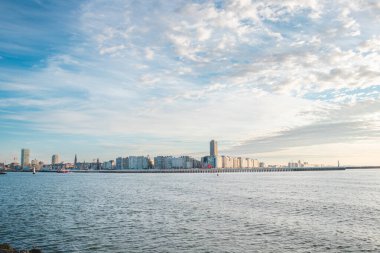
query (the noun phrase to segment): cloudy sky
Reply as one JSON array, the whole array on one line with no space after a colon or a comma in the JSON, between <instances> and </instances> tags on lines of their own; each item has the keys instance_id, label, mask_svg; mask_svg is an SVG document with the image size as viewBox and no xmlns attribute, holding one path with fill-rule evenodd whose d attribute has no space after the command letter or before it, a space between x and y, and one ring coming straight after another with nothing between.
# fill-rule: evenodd
<instances>
[{"instance_id":1,"label":"cloudy sky","mask_svg":"<svg viewBox=\"0 0 380 253\"><path fill-rule=\"evenodd\" d=\"M339 160L344 164L380 164L380 2L376 0L304 0L228 1L178 0L130 1L126 0L56 1L39 0L31 1L2 0L0 7L0 161L12 161L14 156L19 160L21 147L31 148L31 158L49 161L52 154L59 153L64 161L72 161L76 152L79 160L106 159L130 155L180 155L187 154L197 157L207 154L210 139L218 139L220 152L227 155L240 155L259 159L271 164L301 159L312 163L335 164Z\"/></svg>"}]
</instances>

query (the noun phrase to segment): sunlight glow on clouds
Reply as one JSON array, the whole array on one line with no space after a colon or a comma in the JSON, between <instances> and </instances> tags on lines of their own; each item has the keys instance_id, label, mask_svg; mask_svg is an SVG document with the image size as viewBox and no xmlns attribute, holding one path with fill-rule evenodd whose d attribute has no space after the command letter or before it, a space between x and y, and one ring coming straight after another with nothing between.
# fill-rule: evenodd
<instances>
[{"instance_id":1,"label":"sunlight glow on clouds","mask_svg":"<svg viewBox=\"0 0 380 253\"><path fill-rule=\"evenodd\" d=\"M47 160L51 153L61 153L68 161L75 152L90 160L101 153L103 159L111 159L118 155L137 154L206 154L209 139L219 139L221 152L267 159L269 163L287 163L285 155L292 149L296 157L322 163L335 163L338 156L327 156L321 149L339 146L343 149L338 158L349 164L380 163L362 148L362 157L352 155L363 147L380 148L374 141L379 140L380 108L378 101L380 97L380 6L377 1L369 0L346 1L300 1L296 0L266 1L237 0L233 1L111 1L96 0L92 1L68 1L64 4L52 4L47 1L25 5L11 1L3 1L0 5L0 87L0 117L2 141L10 144L1 148L0 160L8 159L23 146L30 145L36 155ZM21 9L23 15L29 15L34 22L26 22L20 14L6 10ZM41 33L24 35L26 26ZM48 147L43 144L48 140L53 143ZM54 13L59 13L60 20L55 19Z\"/></svg>"}]
</instances>

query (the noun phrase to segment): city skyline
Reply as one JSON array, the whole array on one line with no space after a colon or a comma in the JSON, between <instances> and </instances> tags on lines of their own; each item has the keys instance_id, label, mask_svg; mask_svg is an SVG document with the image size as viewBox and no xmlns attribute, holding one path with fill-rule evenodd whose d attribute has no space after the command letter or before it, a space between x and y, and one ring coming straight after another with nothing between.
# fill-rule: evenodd
<instances>
[{"instance_id":1,"label":"city skyline","mask_svg":"<svg viewBox=\"0 0 380 253\"><path fill-rule=\"evenodd\" d=\"M251 166L256 168L261 167L279 168L288 166L289 167L306 167L308 166L313 168L318 167L340 167L340 161L337 161L337 164L330 164L318 163L314 164L304 161L299 160L295 162L293 160L274 164L267 164L263 161L258 161L258 159L250 157L232 156L218 153L218 142L212 139L209 143L209 154L201 157L193 157L186 155L171 155L173 154L151 156L149 155L136 156L130 154L119 156L115 158L102 160L101 162L110 168L121 169L126 166L131 166L131 160L134 165L131 167L142 167L138 169L153 167L156 167L156 159L159 159L159 164L169 164L164 166L173 165L173 168L179 168L179 164L186 164L185 168L191 168L187 162L196 162L198 166L212 166L209 168L248 168ZM39 170L43 166L48 166L51 170L51 166L66 167L67 164L71 168L76 168L77 165L100 163L99 157L88 160L83 160L83 162L78 162L77 154L75 154L73 162L61 160L59 154L53 154L51 158L51 163L46 163L46 161L35 158L30 162L30 149L23 148L21 149L20 164L15 156L13 160L7 162L5 161L0 163L1 164L9 166L13 169L19 167L19 169L29 169L34 166L39 166ZM349 166L349 164L344 165Z\"/></svg>"},{"instance_id":2,"label":"city skyline","mask_svg":"<svg viewBox=\"0 0 380 253\"><path fill-rule=\"evenodd\" d=\"M6 0L0 2L0 158L0 162L11 162L15 156L20 161L20 149L30 149L29 161L35 159L51 162L53 154L59 154L59 160L74 162L74 155L78 154L78 162L96 159L109 160L125 154L137 155L186 155L201 157L210 154L206 147L211 139L217 140L223 155L253 157L271 164L283 164L291 161L306 160L312 163L336 164L338 160L347 165L379 165L380 137L380 27L380 4L376 1L249 1L157 1L153 2L115 1L31 1L27 3Z\"/></svg>"},{"instance_id":3,"label":"city skyline","mask_svg":"<svg viewBox=\"0 0 380 253\"><path fill-rule=\"evenodd\" d=\"M100 161L98 157L92 161L77 162L77 155L75 153L74 162L61 161L59 153L52 155L50 164L34 158L29 164L30 149L21 149L21 154L20 158L22 162L18 163L15 159L12 163L0 163L2 166L15 171L29 171L33 170L42 171L63 171L67 170L84 171L105 170L109 171L157 169L155 170L178 169L237 169L238 173L240 169L262 169L267 168L275 170L279 168L280 172L285 166L291 169L297 168L318 169L324 168L328 170L336 168L334 165L316 164L311 164L307 162L288 162L288 165L280 164L274 164L268 165L264 162L250 157L234 156L223 155L218 153L218 142L212 139L209 143L209 155L202 157L199 159L189 156L185 156L161 155L152 157L148 155L146 156L136 156L132 155L124 156L120 156L112 160Z\"/></svg>"}]
</instances>

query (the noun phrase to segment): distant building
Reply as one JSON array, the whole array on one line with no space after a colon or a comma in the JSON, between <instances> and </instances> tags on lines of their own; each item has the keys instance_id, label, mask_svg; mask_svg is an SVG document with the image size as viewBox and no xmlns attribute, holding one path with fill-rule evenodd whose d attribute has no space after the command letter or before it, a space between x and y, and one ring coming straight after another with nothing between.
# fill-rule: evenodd
<instances>
[{"instance_id":1,"label":"distant building","mask_svg":"<svg viewBox=\"0 0 380 253\"><path fill-rule=\"evenodd\" d=\"M129 156L128 159L129 166L127 167L130 169L140 170L141 169L148 169L149 162L147 157L141 156Z\"/></svg>"},{"instance_id":2,"label":"distant building","mask_svg":"<svg viewBox=\"0 0 380 253\"><path fill-rule=\"evenodd\" d=\"M199 161L189 156L183 156L179 157L175 157L171 158L172 162L172 168L177 169L182 169L199 168L200 166L200 165Z\"/></svg>"},{"instance_id":3,"label":"distant building","mask_svg":"<svg viewBox=\"0 0 380 253\"><path fill-rule=\"evenodd\" d=\"M52 165L54 165L60 163L60 158L58 154L54 154L52 157Z\"/></svg>"},{"instance_id":4,"label":"distant building","mask_svg":"<svg viewBox=\"0 0 380 253\"><path fill-rule=\"evenodd\" d=\"M28 149L22 149L21 152L21 166L22 168L27 167L30 165L30 161L29 163L30 157L30 150Z\"/></svg>"},{"instance_id":5,"label":"distant building","mask_svg":"<svg viewBox=\"0 0 380 253\"><path fill-rule=\"evenodd\" d=\"M16 170L20 169L20 164L17 162L12 162L9 166L12 170Z\"/></svg>"},{"instance_id":6,"label":"distant building","mask_svg":"<svg viewBox=\"0 0 380 253\"><path fill-rule=\"evenodd\" d=\"M108 160L110 161L103 162L102 169L108 170L112 170L115 166L115 161L113 160Z\"/></svg>"},{"instance_id":7,"label":"distant building","mask_svg":"<svg viewBox=\"0 0 380 253\"><path fill-rule=\"evenodd\" d=\"M122 169L128 169L129 167L129 159L130 158L126 157L122 159Z\"/></svg>"},{"instance_id":8,"label":"distant building","mask_svg":"<svg viewBox=\"0 0 380 253\"><path fill-rule=\"evenodd\" d=\"M77 164L77 154L75 154L74 162L74 166L78 165Z\"/></svg>"},{"instance_id":9,"label":"distant building","mask_svg":"<svg viewBox=\"0 0 380 253\"><path fill-rule=\"evenodd\" d=\"M240 158L241 160L241 168L248 168L248 163L246 158Z\"/></svg>"},{"instance_id":10,"label":"distant building","mask_svg":"<svg viewBox=\"0 0 380 253\"><path fill-rule=\"evenodd\" d=\"M116 164L115 169L119 170L128 169L129 167L129 158L127 157L119 157L117 158L116 159Z\"/></svg>"},{"instance_id":11,"label":"distant building","mask_svg":"<svg viewBox=\"0 0 380 253\"><path fill-rule=\"evenodd\" d=\"M171 169L173 164L173 157L171 156L158 156L154 158L154 164L156 169ZM179 162L175 161L176 164Z\"/></svg>"},{"instance_id":12,"label":"distant building","mask_svg":"<svg viewBox=\"0 0 380 253\"><path fill-rule=\"evenodd\" d=\"M172 168L179 169L185 168L187 166L184 163L184 159L180 157L173 157L172 160Z\"/></svg>"},{"instance_id":13,"label":"distant building","mask_svg":"<svg viewBox=\"0 0 380 253\"><path fill-rule=\"evenodd\" d=\"M223 168L223 157L221 156L215 156L215 168Z\"/></svg>"},{"instance_id":14,"label":"distant building","mask_svg":"<svg viewBox=\"0 0 380 253\"><path fill-rule=\"evenodd\" d=\"M233 158L228 156L222 156L222 168L233 168Z\"/></svg>"},{"instance_id":15,"label":"distant building","mask_svg":"<svg viewBox=\"0 0 380 253\"><path fill-rule=\"evenodd\" d=\"M249 168L253 168L254 166L253 167L254 161L254 160L250 158L246 158L247 160L247 167Z\"/></svg>"},{"instance_id":16,"label":"distant building","mask_svg":"<svg viewBox=\"0 0 380 253\"><path fill-rule=\"evenodd\" d=\"M233 157L233 168L240 168L240 165L238 157Z\"/></svg>"},{"instance_id":17,"label":"distant building","mask_svg":"<svg viewBox=\"0 0 380 253\"><path fill-rule=\"evenodd\" d=\"M297 168L310 167L314 167L312 166L311 166L307 163L309 162L301 162L301 160L297 161L299 162L289 162L288 165L289 168Z\"/></svg>"},{"instance_id":18,"label":"distant building","mask_svg":"<svg viewBox=\"0 0 380 253\"><path fill-rule=\"evenodd\" d=\"M115 169L118 170L122 170L123 168L123 159L122 157L118 157L117 159L116 157L116 164Z\"/></svg>"},{"instance_id":19,"label":"distant building","mask_svg":"<svg viewBox=\"0 0 380 253\"><path fill-rule=\"evenodd\" d=\"M218 148L217 141L211 139L210 144L210 156L202 157L201 161L202 165L202 167L221 168L251 168L258 167L260 166L259 161L255 159L238 157L223 156L219 156L218 153Z\"/></svg>"},{"instance_id":20,"label":"distant building","mask_svg":"<svg viewBox=\"0 0 380 253\"><path fill-rule=\"evenodd\" d=\"M42 168L43 164L43 162L41 161L37 161L39 160L35 159L31 161L31 166L37 170L40 170Z\"/></svg>"},{"instance_id":21,"label":"distant building","mask_svg":"<svg viewBox=\"0 0 380 253\"><path fill-rule=\"evenodd\" d=\"M154 159L153 159L148 155L147 159L148 157L148 168L150 169L154 168Z\"/></svg>"},{"instance_id":22,"label":"distant building","mask_svg":"<svg viewBox=\"0 0 380 253\"><path fill-rule=\"evenodd\" d=\"M211 140L210 145L210 156L217 156L218 154L218 150L217 141L213 140Z\"/></svg>"},{"instance_id":23,"label":"distant building","mask_svg":"<svg viewBox=\"0 0 380 253\"><path fill-rule=\"evenodd\" d=\"M99 158L97 158L96 167L97 170L100 170L101 168L100 161L99 163Z\"/></svg>"},{"instance_id":24,"label":"distant building","mask_svg":"<svg viewBox=\"0 0 380 253\"><path fill-rule=\"evenodd\" d=\"M202 167L205 168L216 168L217 166L217 157L213 156L206 156L201 158Z\"/></svg>"}]
</instances>

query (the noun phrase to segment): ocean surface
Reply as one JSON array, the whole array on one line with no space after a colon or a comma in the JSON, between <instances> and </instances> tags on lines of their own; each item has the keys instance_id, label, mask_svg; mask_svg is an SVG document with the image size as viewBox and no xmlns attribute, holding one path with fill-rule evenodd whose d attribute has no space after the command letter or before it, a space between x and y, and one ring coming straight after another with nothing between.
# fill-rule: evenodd
<instances>
[{"instance_id":1,"label":"ocean surface","mask_svg":"<svg viewBox=\"0 0 380 253\"><path fill-rule=\"evenodd\" d=\"M99 174L13 173L0 176L0 242L7 242L18 248L30 249L33 245L47 252L380 252L380 170L348 170L344 171L250 173L198 174Z\"/></svg>"}]
</instances>

